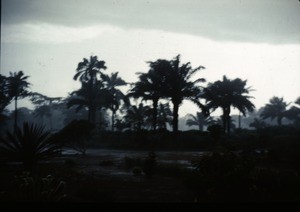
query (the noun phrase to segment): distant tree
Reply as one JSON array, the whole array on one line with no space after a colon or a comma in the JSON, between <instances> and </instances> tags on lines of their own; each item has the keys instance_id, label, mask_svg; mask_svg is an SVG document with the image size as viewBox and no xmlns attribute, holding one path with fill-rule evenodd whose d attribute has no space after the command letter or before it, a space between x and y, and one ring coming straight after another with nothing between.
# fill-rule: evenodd
<instances>
[{"instance_id":1,"label":"distant tree","mask_svg":"<svg viewBox=\"0 0 300 212\"><path fill-rule=\"evenodd\" d=\"M213 83L209 83L206 89L204 89L204 93L201 95L206 101L208 108L214 110L220 107L223 112L223 128L229 135L230 131L230 117L231 107L236 107L245 117L246 111L252 111L255 107L253 103L248 99L252 96L244 95L249 93L250 89L245 87L247 82L247 80L244 81L239 78L232 80L229 79L224 75L222 81L219 80Z\"/></svg>"},{"instance_id":2,"label":"distant tree","mask_svg":"<svg viewBox=\"0 0 300 212\"><path fill-rule=\"evenodd\" d=\"M60 102L61 104L62 98L60 97L49 97L44 95L37 92L32 92L29 94L30 98L30 99L35 106L36 104L36 109L34 113L35 116L41 118L43 125L43 117L47 117L49 120L50 128L51 130L53 126L52 121L52 117L53 109L59 107Z\"/></svg>"},{"instance_id":3,"label":"distant tree","mask_svg":"<svg viewBox=\"0 0 300 212\"><path fill-rule=\"evenodd\" d=\"M293 106L285 112L285 117L289 119L290 120L294 121L294 125L299 126L300 126L300 96L295 102L295 106Z\"/></svg>"},{"instance_id":4,"label":"distant tree","mask_svg":"<svg viewBox=\"0 0 300 212\"><path fill-rule=\"evenodd\" d=\"M104 74L101 75L102 78L106 87L110 95L110 101L109 108L112 112L111 121L111 130L114 131L114 129L115 123L114 125L115 117L116 113L120 106L121 102L122 101L127 102L128 101L125 95L123 94L121 90L117 89L117 87L127 85L127 83L120 77L118 77L118 72L114 73L112 73L111 76Z\"/></svg>"},{"instance_id":5,"label":"distant tree","mask_svg":"<svg viewBox=\"0 0 300 212\"><path fill-rule=\"evenodd\" d=\"M264 121L257 118L254 118L253 122L249 124L249 127L252 127L256 129L257 130L261 129L266 127L267 125Z\"/></svg>"},{"instance_id":6,"label":"distant tree","mask_svg":"<svg viewBox=\"0 0 300 212\"><path fill-rule=\"evenodd\" d=\"M158 112L157 121L158 129L161 129L166 130L167 128L167 124L172 125L172 112L170 108L169 103L165 103L165 104L160 103L158 107Z\"/></svg>"},{"instance_id":7,"label":"distant tree","mask_svg":"<svg viewBox=\"0 0 300 212\"><path fill-rule=\"evenodd\" d=\"M200 106L203 111L205 109L201 103L196 99L197 95L202 92L202 87L198 86L198 83L205 82L205 78L199 78L195 80L190 79L199 71L206 67L200 66L196 68L192 68L190 62L184 64L180 64L180 55L177 55L173 60L169 61L170 65L170 70L165 71L166 76L163 92L163 96L171 98L173 105L173 131L176 132L178 131L178 111L181 104L184 99L190 100Z\"/></svg>"},{"instance_id":8,"label":"distant tree","mask_svg":"<svg viewBox=\"0 0 300 212\"><path fill-rule=\"evenodd\" d=\"M12 99L12 96L10 96L9 91L9 78L0 74L0 114L2 114L2 113L6 107L7 106L8 106Z\"/></svg>"},{"instance_id":9,"label":"distant tree","mask_svg":"<svg viewBox=\"0 0 300 212\"><path fill-rule=\"evenodd\" d=\"M203 131L204 126L207 126L213 123L211 122L213 121L211 117L207 116L204 114L200 112L198 112L197 111L196 116L191 114L187 114L191 117L190 118L186 120L186 125L190 127L191 126L197 126L199 129L199 131Z\"/></svg>"},{"instance_id":10,"label":"distant tree","mask_svg":"<svg viewBox=\"0 0 300 212\"><path fill-rule=\"evenodd\" d=\"M14 73L10 72L10 74L8 82L8 88L9 96L14 99L15 103L15 117L14 126L15 132L17 129L17 118L18 120L17 111L17 103L18 99L21 99L27 97L29 93L28 89L30 84L27 80L30 77L24 75L23 71L19 71Z\"/></svg>"},{"instance_id":11,"label":"distant tree","mask_svg":"<svg viewBox=\"0 0 300 212\"><path fill-rule=\"evenodd\" d=\"M84 104L88 106L88 119L91 123L95 124L96 116L97 105L96 102L98 91L103 84L99 82L99 78L102 73L101 70L105 70L107 68L104 61L98 60L97 56L90 56L90 60L84 58L82 62L79 63L77 69L75 70L78 72L74 75L73 79L75 80L79 79L82 84L82 88L85 92L84 97L86 103ZM83 93L78 91L77 91L78 94Z\"/></svg>"},{"instance_id":12,"label":"distant tree","mask_svg":"<svg viewBox=\"0 0 300 212\"><path fill-rule=\"evenodd\" d=\"M44 117L50 118L51 116L50 107L47 105L42 105L38 107L34 110L33 114L35 118L36 117L39 117L41 121L41 125L44 125Z\"/></svg>"},{"instance_id":13,"label":"distant tree","mask_svg":"<svg viewBox=\"0 0 300 212\"><path fill-rule=\"evenodd\" d=\"M144 106L141 102L138 106L138 107L134 105L129 107L126 112L126 114L124 118L128 124L129 123L135 130L141 131L140 130L147 125L147 123L146 121L149 116L150 113L151 115L151 111L149 106Z\"/></svg>"},{"instance_id":14,"label":"distant tree","mask_svg":"<svg viewBox=\"0 0 300 212\"><path fill-rule=\"evenodd\" d=\"M270 103L266 104L260 116L261 117L264 119L270 118L272 120L276 118L277 118L277 122L278 126L281 126L282 124L282 120L286 115L286 109L289 104L286 103L283 99L283 98L276 97L272 97L269 102Z\"/></svg>"}]
</instances>

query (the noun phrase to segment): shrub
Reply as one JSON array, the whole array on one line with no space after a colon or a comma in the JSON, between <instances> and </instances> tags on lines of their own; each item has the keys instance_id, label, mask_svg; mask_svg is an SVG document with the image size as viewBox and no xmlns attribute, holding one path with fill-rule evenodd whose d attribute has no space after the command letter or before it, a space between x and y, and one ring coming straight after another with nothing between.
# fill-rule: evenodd
<instances>
[{"instance_id":1,"label":"shrub","mask_svg":"<svg viewBox=\"0 0 300 212\"><path fill-rule=\"evenodd\" d=\"M60 154L60 147L56 141L50 137L50 131L44 131L44 127L33 124L29 125L26 121L23 125L23 129L17 128L15 134L7 132L5 137L2 137L0 141L0 154L2 158L6 161L18 161L23 162L26 168L31 169L38 161L43 160L57 156Z\"/></svg>"}]
</instances>

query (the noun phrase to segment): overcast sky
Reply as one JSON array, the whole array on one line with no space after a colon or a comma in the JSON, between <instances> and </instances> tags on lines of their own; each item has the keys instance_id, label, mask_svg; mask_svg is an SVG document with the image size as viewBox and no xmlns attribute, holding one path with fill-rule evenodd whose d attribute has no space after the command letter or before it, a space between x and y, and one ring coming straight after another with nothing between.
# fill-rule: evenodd
<instances>
[{"instance_id":1,"label":"overcast sky","mask_svg":"<svg viewBox=\"0 0 300 212\"><path fill-rule=\"evenodd\" d=\"M106 61L107 73L118 71L120 76L129 82L137 81L136 72L145 72L149 69L145 61L153 61L159 58L166 59L171 59L178 54L182 54L182 62L190 62L194 68L200 65L207 67L198 75L211 82L221 79L223 75L233 78L248 79L247 84L256 90L251 93L254 97L253 101L257 108L266 104L272 96L284 97L287 102L295 101L300 94L300 0L118 0L2 0L1 15L1 74L6 75L10 72L22 70L30 76L29 80L32 84L31 89L53 97L60 96L66 97L68 93L80 87L80 83L73 80L77 64L85 57L96 55L102 60ZM195 113L197 108L185 101L179 112L181 116L187 113Z\"/></svg>"}]
</instances>

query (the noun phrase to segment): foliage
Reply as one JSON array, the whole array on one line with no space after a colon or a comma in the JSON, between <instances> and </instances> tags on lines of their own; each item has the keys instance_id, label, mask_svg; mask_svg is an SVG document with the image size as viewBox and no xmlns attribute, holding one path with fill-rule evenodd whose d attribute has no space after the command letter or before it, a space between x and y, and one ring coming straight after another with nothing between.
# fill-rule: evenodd
<instances>
[{"instance_id":1,"label":"foliage","mask_svg":"<svg viewBox=\"0 0 300 212\"><path fill-rule=\"evenodd\" d=\"M16 185L19 187L19 197L18 201L33 202L58 202L63 200L66 196L64 193L65 186L65 182L60 180L55 179L53 176L49 175L47 177L41 178L35 178L31 177L29 172L24 172L19 176L15 176Z\"/></svg>"},{"instance_id":2,"label":"foliage","mask_svg":"<svg viewBox=\"0 0 300 212\"><path fill-rule=\"evenodd\" d=\"M31 124L31 125L26 122L23 123L23 127L21 130L18 126L16 133L14 134L7 132L5 136L1 138L1 143L0 148L1 156L4 160L11 161L20 161L24 163L25 167L30 168L34 166L38 161L43 160L57 156L60 154L60 146L55 140L50 137L50 131L44 131L44 127L35 124Z\"/></svg>"},{"instance_id":3,"label":"foliage","mask_svg":"<svg viewBox=\"0 0 300 212\"><path fill-rule=\"evenodd\" d=\"M29 95L29 93L28 89L30 85L30 83L26 80L30 77L24 75L23 71L19 71L17 72L13 72L15 73L10 72L10 76L8 79L8 93L11 98L12 96L15 102L15 116L14 129L16 132L18 124L17 123L18 119L17 112L17 103L18 99L23 98L24 98Z\"/></svg>"},{"instance_id":4,"label":"foliage","mask_svg":"<svg viewBox=\"0 0 300 212\"><path fill-rule=\"evenodd\" d=\"M69 147L84 154L85 154L86 150L86 141L90 139L91 133L95 126L88 121L86 120L73 120L73 121L62 129L57 133L54 136L61 144L67 147Z\"/></svg>"},{"instance_id":5,"label":"foliage","mask_svg":"<svg viewBox=\"0 0 300 212\"><path fill-rule=\"evenodd\" d=\"M9 78L0 74L0 113L1 115L4 110L6 106L8 106L11 101L13 97L14 96L9 95Z\"/></svg>"},{"instance_id":6,"label":"foliage","mask_svg":"<svg viewBox=\"0 0 300 212\"><path fill-rule=\"evenodd\" d=\"M244 95L249 93L250 89L245 87L247 82L247 80L244 81L239 78L232 80L229 79L224 75L222 81L219 80L213 83L208 84L207 88L204 89L204 93L200 96L206 100L207 106L210 109L214 110L220 107L223 111L223 129L229 133L230 133L230 117L231 107L237 108L245 117L246 111L252 111L255 107L249 99L252 96Z\"/></svg>"},{"instance_id":7,"label":"foliage","mask_svg":"<svg viewBox=\"0 0 300 212\"><path fill-rule=\"evenodd\" d=\"M198 112L197 111L196 116L195 116L191 114L187 114L191 117L190 118L186 120L186 125L189 126L198 126L200 131L203 131L203 127L209 125L213 123L213 122L212 118L207 116L203 113Z\"/></svg>"},{"instance_id":8,"label":"foliage","mask_svg":"<svg viewBox=\"0 0 300 212\"><path fill-rule=\"evenodd\" d=\"M277 122L278 126L281 126L282 124L282 120L285 116L286 112L286 108L289 104L286 103L283 99L283 98L276 97L272 97L270 100L270 101L264 108L260 116L261 117L264 119L271 118L272 121L275 118L277 118Z\"/></svg>"}]
</instances>

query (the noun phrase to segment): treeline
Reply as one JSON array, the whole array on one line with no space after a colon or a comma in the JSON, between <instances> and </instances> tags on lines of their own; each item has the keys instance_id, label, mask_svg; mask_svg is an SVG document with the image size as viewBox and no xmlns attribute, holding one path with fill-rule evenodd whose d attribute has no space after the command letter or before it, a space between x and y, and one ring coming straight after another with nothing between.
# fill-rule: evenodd
<instances>
[{"instance_id":1,"label":"treeline","mask_svg":"<svg viewBox=\"0 0 300 212\"><path fill-rule=\"evenodd\" d=\"M249 95L251 88L247 86L247 81L239 78L229 79L225 76L220 80L210 83L204 88L203 83L207 81L201 77L196 77L196 74L204 70L205 66L192 67L190 62L182 63L179 55L170 60L162 59L148 62L149 68L146 73L138 73L139 81L132 83L126 82L116 73L107 74L105 61L99 60L97 56L92 56L88 59L84 58L78 65L73 79L81 83L81 88L72 92L66 97L49 97L34 91L30 90L29 76L20 71L12 73L8 76L0 75L1 96L0 108L1 118L0 123L2 128L9 123L9 119L14 121L13 127L15 132L19 124L18 119L30 119L43 125L47 125L49 129L56 130L68 124L75 119L86 119L98 129L107 129L109 121L111 131L136 130L166 130L171 126L174 132L178 132L178 112L184 100L188 100L197 105L200 110L190 114L186 122L187 126L197 126L200 131L204 131L204 126L219 125L223 131L229 134L231 130L242 122L235 123L231 116L232 107L238 109L241 115L245 116L255 112L255 105L250 101L253 97ZM288 119L293 126L300 127L300 96L292 105L285 102L283 98L272 97L266 105L258 111L257 115L249 126L258 129L267 127L266 119L275 120L280 127L283 119ZM18 100L28 97L35 106L34 112L24 109L18 110ZM212 118L211 113L218 108L222 109L222 116L218 119ZM10 114L6 108L13 101L16 109ZM124 93L119 89L123 86L130 86L128 92ZM61 118L53 120L54 113ZM141 100L137 103L134 99ZM152 104L143 104L149 102Z\"/></svg>"}]
</instances>

